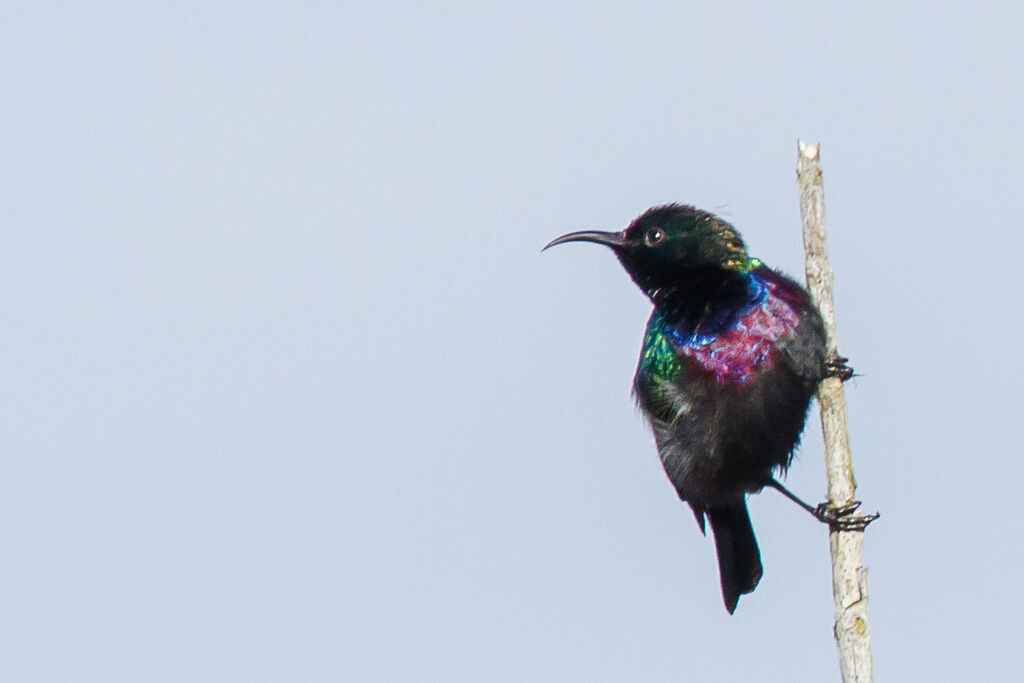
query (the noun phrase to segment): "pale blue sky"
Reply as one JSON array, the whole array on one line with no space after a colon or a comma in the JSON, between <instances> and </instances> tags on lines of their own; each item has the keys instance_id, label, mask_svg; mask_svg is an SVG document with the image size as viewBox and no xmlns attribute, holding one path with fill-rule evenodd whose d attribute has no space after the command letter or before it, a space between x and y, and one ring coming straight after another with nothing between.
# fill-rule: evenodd
<instances>
[{"instance_id":1,"label":"pale blue sky","mask_svg":"<svg viewBox=\"0 0 1024 683\"><path fill-rule=\"evenodd\" d=\"M826 531L772 491L750 500L767 573L731 618L722 607L713 548L668 484L628 390L649 306L605 250L581 247L538 253L551 237L579 228L619 229L647 206L677 200L722 213L766 263L800 275L802 254L794 172L797 137L821 142L841 350L862 375L847 386L860 497L884 514L865 539L878 681L1018 680L1022 668L1020 498L1020 209L1024 120L1022 13L1013 3L772 3L446 3L9 4L0 9L0 563L0 681L837 681ZM788 482L810 500L824 495L816 413Z\"/></svg>"}]
</instances>

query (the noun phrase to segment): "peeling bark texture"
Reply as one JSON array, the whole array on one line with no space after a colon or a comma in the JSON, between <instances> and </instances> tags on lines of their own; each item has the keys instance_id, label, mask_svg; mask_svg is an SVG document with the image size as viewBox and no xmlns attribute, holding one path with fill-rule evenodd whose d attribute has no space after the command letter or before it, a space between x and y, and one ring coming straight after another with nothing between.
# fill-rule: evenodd
<instances>
[{"instance_id":1,"label":"peeling bark texture","mask_svg":"<svg viewBox=\"0 0 1024 683\"><path fill-rule=\"evenodd\" d=\"M868 600L867 569L862 566L863 531L842 531L832 530L829 537L833 572L834 632L839 652L841 674L844 683L869 683L872 679L872 663L867 605ZM835 354L837 350L836 328L832 294L833 275L827 256L823 188L818 145L798 141L799 157L797 172L804 240L808 289L821 314L825 328L828 353ZM832 377L822 381L817 389L823 428L829 504L835 508L853 502L856 488L850 452L843 385L840 379Z\"/></svg>"}]
</instances>

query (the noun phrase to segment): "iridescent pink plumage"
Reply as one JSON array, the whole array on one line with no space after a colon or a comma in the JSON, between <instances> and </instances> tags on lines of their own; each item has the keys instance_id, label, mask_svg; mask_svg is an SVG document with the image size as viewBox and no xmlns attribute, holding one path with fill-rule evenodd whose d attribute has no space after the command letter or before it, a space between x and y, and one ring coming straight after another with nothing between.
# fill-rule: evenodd
<instances>
[{"instance_id":1,"label":"iridescent pink plumage","mask_svg":"<svg viewBox=\"0 0 1024 683\"><path fill-rule=\"evenodd\" d=\"M679 345L679 352L713 375L722 383L742 383L750 379L758 369L772 367L777 359L779 341L793 335L800 323L799 303L796 299L804 294L798 290L793 291L769 269L760 267L749 274L755 288L751 300L738 314L733 322L717 333L701 335L699 329Z\"/></svg>"}]
</instances>

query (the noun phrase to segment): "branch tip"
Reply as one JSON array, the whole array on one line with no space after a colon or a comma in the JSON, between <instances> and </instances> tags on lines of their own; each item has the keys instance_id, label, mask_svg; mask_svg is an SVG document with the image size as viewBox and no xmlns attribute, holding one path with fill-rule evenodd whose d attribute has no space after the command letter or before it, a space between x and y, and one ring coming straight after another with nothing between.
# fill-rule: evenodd
<instances>
[{"instance_id":1,"label":"branch tip","mask_svg":"<svg viewBox=\"0 0 1024 683\"><path fill-rule=\"evenodd\" d=\"M798 139L798 146L799 152L802 158L812 161L818 159L819 149L819 143L808 143Z\"/></svg>"}]
</instances>

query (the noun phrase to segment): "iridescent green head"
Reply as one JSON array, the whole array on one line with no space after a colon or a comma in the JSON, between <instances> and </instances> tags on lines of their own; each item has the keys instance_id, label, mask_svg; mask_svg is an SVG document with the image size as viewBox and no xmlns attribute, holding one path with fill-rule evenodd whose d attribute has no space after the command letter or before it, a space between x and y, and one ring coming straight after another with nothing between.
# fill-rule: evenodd
<instances>
[{"instance_id":1,"label":"iridescent green head","mask_svg":"<svg viewBox=\"0 0 1024 683\"><path fill-rule=\"evenodd\" d=\"M636 284L656 302L665 291L676 289L689 277L717 279L716 272L726 277L731 274L748 272L759 263L748 255L741 237L731 225L712 214L687 205L671 204L649 209L633 221L625 230L618 232L583 231L566 234L554 240L544 248L572 241L588 241L611 247Z\"/></svg>"}]
</instances>

